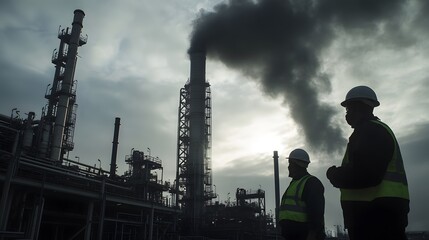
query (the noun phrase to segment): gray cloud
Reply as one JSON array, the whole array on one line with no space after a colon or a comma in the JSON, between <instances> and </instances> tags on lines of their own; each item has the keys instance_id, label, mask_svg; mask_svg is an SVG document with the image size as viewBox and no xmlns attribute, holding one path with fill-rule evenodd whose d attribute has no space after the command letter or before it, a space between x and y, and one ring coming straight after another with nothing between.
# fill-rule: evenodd
<instances>
[{"instance_id":1,"label":"gray cloud","mask_svg":"<svg viewBox=\"0 0 429 240\"><path fill-rule=\"evenodd\" d=\"M394 22L399 21L398 15L401 14L403 7L405 7L406 1L402 0L382 0L378 1L364 0L320 0L316 2L316 15L318 15L322 21L333 21L333 23L349 31L353 31L357 30L364 31L375 32L380 23L387 22Z\"/></svg>"},{"instance_id":2,"label":"gray cloud","mask_svg":"<svg viewBox=\"0 0 429 240\"><path fill-rule=\"evenodd\" d=\"M429 20L427 16L428 16L429 12L429 3L428 1L420 0L420 1L415 2L416 6L414 6L420 10L418 13L417 17L414 19L413 24L420 32L425 32L423 33L428 34L429 33L429 29L427 27L429 24Z\"/></svg>"},{"instance_id":3,"label":"gray cloud","mask_svg":"<svg viewBox=\"0 0 429 240\"><path fill-rule=\"evenodd\" d=\"M417 230L418 229L429 229L429 224L427 221L427 217L429 214L429 208L421 207L426 205L429 198L429 193L427 190L427 183L429 179L427 172L429 165L429 123L425 122L415 126L415 131L406 136L402 137L398 140L401 145L401 151L404 158L404 162L407 173L408 182L410 191L410 211L409 218L411 219L409 228Z\"/></svg>"},{"instance_id":4,"label":"gray cloud","mask_svg":"<svg viewBox=\"0 0 429 240\"><path fill-rule=\"evenodd\" d=\"M400 138L400 142L402 145L402 152L410 158L406 161L412 165L429 165L428 158L429 160L429 123L425 122L423 123L417 124L414 127L414 131L408 135Z\"/></svg>"},{"instance_id":5,"label":"gray cloud","mask_svg":"<svg viewBox=\"0 0 429 240\"><path fill-rule=\"evenodd\" d=\"M46 104L43 100L46 87L46 84L44 80L44 76L38 72L28 70L15 65L3 59L0 59L0 104L0 109L2 114L9 114L12 108L17 108L22 113L21 117L25 117L24 113L31 111L35 112L36 116L40 117L42 107Z\"/></svg>"}]
</instances>

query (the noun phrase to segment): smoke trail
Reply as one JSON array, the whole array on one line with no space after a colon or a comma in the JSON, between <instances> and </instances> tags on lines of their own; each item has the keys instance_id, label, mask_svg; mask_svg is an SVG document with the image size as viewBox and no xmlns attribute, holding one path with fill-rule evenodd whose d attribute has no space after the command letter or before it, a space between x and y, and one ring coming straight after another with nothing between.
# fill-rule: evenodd
<instances>
[{"instance_id":1,"label":"smoke trail","mask_svg":"<svg viewBox=\"0 0 429 240\"><path fill-rule=\"evenodd\" d=\"M356 29L366 32L376 31L378 23L392 20L401 8L404 0L318 0L261 0L257 1L247 0L232 0L227 3L220 4L215 7L213 12L201 12L199 17L195 20L189 52L200 51L206 51L209 58L219 60L228 66L239 70L245 74L261 81L264 93L271 96L281 95L284 99L284 104L290 108L293 119L301 128L307 141L312 147L325 151L338 151L344 146L345 142L339 127L332 122L332 118L338 107L334 108L319 101L319 94L331 90L329 77L320 71L320 57L323 50L327 48L335 37L335 31L339 28L349 31Z\"/></svg>"}]
</instances>

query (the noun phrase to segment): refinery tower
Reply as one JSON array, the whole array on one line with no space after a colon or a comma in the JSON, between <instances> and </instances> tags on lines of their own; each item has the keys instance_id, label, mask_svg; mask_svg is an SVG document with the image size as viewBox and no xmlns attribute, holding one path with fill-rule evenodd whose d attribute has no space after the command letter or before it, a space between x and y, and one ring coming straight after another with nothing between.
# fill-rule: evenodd
<instances>
[{"instance_id":1,"label":"refinery tower","mask_svg":"<svg viewBox=\"0 0 429 240\"><path fill-rule=\"evenodd\" d=\"M85 15L83 11L78 9L74 11L74 17L72 25L72 29L67 28L60 30L57 37L61 40L58 50L55 48L52 58L52 63L55 64L55 73L52 85L45 96L48 100L47 110L42 113L42 119L43 131L40 135L40 147L38 150L40 157L47 157L55 161L61 161L64 155L74 149L73 139L76 116L76 86L77 82L74 78L74 75L77 62L77 48L87 43L87 37L81 36L81 30L83 26L82 22Z\"/></svg>"},{"instance_id":2,"label":"refinery tower","mask_svg":"<svg viewBox=\"0 0 429 240\"><path fill-rule=\"evenodd\" d=\"M182 206L184 210L184 224L188 229L184 230L192 235L199 235L201 227L204 223L204 211L205 207L210 201L216 197L212 190L211 151L211 98L210 85L205 78L206 56L204 51L189 52L191 65L190 66L190 79L180 91L178 131L177 164L176 180L177 204Z\"/></svg>"}]
</instances>

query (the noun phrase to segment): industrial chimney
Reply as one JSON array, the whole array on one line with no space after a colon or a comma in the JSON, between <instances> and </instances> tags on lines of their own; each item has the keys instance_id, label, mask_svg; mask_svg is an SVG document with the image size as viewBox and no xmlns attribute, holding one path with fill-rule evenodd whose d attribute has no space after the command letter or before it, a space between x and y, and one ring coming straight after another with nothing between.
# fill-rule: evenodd
<instances>
[{"instance_id":1,"label":"industrial chimney","mask_svg":"<svg viewBox=\"0 0 429 240\"><path fill-rule=\"evenodd\" d=\"M204 156L206 143L205 136L205 107L206 85L205 77L206 71L206 57L205 52L202 51L198 52L190 52L190 77L189 90L190 110L189 115L190 131L188 171L191 177L192 181L188 181L187 192L191 205L185 209L185 213L191 222L190 229L193 234L198 234L201 226L204 206Z\"/></svg>"},{"instance_id":2,"label":"industrial chimney","mask_svg":"<svg viewBox=\"0 0 429 240\"><path fill-rule=\"evenodd\" d=\"M275 221L276 227L278 226L279 208L280 200L280 196L279 177L279 161L278 163L279 158L278 151L274 151L273 153L274 167L274 174L275 192Z\"/></svg>"},{"instance_id":3,"label":"industrial chimney","mask_svg":"<svg viewBox=\"0 0 429 240\"><path fill-rule=\"evenodd\" d=\"M117 117L115 119L114 138L113 136L112 147L111 163L110 168L110 178L114 179L116 176L116 171L117 163L116 165L117 155L117 150L119 143L118 141L119 137L120 119L121 118Z\"/></svg>"}]
</instances>

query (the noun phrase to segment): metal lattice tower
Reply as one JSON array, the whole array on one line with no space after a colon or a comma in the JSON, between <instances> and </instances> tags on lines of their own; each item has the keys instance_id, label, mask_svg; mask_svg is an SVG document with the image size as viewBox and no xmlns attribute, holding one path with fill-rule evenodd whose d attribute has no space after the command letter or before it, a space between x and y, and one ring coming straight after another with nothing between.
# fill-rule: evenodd
<instances>
[{"instance_id":1,"label":"metal lattice tower","mask_svg":"<svg viewBox=\"0 0 429 240\"><path fill-rule=\"evenodd\" d=\"M193 207L193 193L189 190L196 177L192 172L189 160L190 152L190 121L189 117L190 111L190 105L189 82L180 90L180 97L178 113L178 125L177 158L176 183L175 182L176 196L176 205L181 207L186 210ZM212 131L211 128L212 124L211 111L211 95L210 84L206 81L205 92L205 106L204 117L205 121L204 140L204 174L202 179L204 186L204 205L208 204L215 196L212 189L212 179L211 156Z\"/></svg>"}]
</instances>

